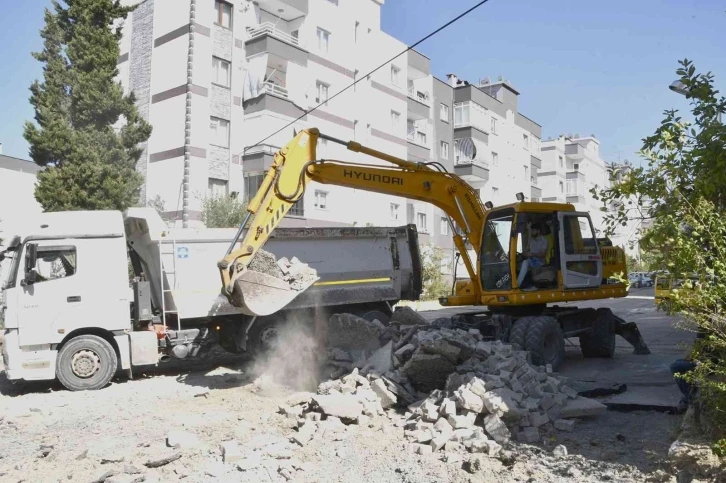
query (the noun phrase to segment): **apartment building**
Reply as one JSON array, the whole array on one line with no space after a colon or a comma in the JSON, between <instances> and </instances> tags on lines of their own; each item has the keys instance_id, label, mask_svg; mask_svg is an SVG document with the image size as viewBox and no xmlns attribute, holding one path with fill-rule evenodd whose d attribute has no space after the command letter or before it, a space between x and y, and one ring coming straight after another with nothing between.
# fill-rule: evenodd
<instances>
[{"instance_id":1,"label":"apartment building","mask_svg":"<svg viewBox=\"0 0 726 483\"><path fill-rule=\"evenodd\" d=\"M578 211L586 211L590 213L597 234L604 234L603 215L601 202L592 197L591 189L596 188L601 189L608 186L610 182L606 164L599 154L600 143L593 135L582 137L578 135L563 136L543 142L541 150L542 154L542 168L539 173L539 184L542 190L542 200L547 201L572 203Z\"/></svg>"}]
</instances>

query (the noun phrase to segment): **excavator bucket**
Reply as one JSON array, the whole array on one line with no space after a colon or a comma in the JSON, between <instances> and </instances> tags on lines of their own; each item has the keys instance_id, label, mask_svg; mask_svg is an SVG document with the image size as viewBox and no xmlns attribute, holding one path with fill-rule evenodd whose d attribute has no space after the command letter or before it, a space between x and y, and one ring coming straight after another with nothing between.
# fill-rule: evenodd
<instances>
[{"instance_id":1,"label":"excavator bucket","mask_svg":"<svg viewBox=\"0 0 726 483\"><path fill-rule=\"evenodd\" d=\"M233 305L241 309L244 314L255 316L265 316L270 315L284 308L300 294L318 280L316 272L312 271L313 275L297 280L292 284L289 282L264 273L246 269L235 282L231 300Z\"/></svg>"}]
</instances>

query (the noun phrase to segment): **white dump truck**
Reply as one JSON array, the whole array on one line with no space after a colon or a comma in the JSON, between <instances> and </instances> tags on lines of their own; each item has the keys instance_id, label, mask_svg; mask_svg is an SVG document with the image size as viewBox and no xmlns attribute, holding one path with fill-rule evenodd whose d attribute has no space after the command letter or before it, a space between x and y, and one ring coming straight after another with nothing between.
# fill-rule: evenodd
<instances>
[{"instance_id":1,"label":"white dump truck","mask_svg":"<svg viewBox=\"0 0 726 483\"><path fill-rule=\"evenodd\" d=\"M153 365L173 357L182 359L199 356L217 343L232 352L261 350L275 333L276 327L294 314L297 319L310 320L337 312L352 312L370 320L386 321L399 300L418 300L423 284L416 226L343 228L282 228L274 231L264 249L277 257L296 258L317 271L318 280L279 312L262 318L243 314L220 294L219 272L216 263L234 238L235 229L169 229L153 209L133 208L125 212L110 211L45 213L33 220L11 240L3 256L11 266L2 292L1 317L4 323L3 359L8 380L50 380L56 378L71 391L103 388L120 368L130 374L133 367Z\"/></svg>"}]
</instances>

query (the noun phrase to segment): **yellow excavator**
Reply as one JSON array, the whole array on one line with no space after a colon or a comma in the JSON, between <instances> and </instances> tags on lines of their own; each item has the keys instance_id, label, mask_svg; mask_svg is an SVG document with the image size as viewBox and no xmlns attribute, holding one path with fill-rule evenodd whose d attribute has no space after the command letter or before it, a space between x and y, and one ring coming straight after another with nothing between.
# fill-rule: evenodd
<instances>
[{"instance_id":1,"label":"yellow excavator","mask_svg":"<svg viewBox=\"0 0 726 483\"><path fill-rule=\"evenodd\" d=\"M218 264L222 281L222 292L232 304L248 315L267 316L283 308L307 287L290 288L287 283L269 275L248 269L250 262L295 202L301 199L310 181L393 195L430 203L443 210L448 219L456 248L469 278L456 281L451 294L439 300L443 306L486 306L487 310L467 315L467 320L479 327L487 336L517 344L530 352L534 363L556 367L564 360L565 338L578 337L584 357L612 357L615 349L615 336L620 335L633 345L637 354L645 354L649 351L634 323L624 321L607 308L580 308L562 303L621 297L627 296L627 285L618 281L627 277L624 250L595 235L589 214L575 210L572 204L524 201L522 194L517 195L518 203L495 207L489 202L482 204L477 192L462 179L435 162L425 163L408 161L364 146L354 141L343 141L311 128L300 132L276 154L256 195L250 200L247 214L225 256ZM343 145L348 149L387 162L392 166L371 165L317 158L316 148L319 138ZM534 247L546 248L545 252L532 253Z\"/></svg>"}]
</instances>

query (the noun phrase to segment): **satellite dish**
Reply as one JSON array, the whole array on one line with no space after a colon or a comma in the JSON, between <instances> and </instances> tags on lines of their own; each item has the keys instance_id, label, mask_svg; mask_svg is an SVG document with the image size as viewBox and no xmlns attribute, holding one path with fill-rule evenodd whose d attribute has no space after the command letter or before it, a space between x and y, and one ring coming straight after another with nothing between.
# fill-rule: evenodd
<instances>
[{"instance_id":1,"label":"satellite dish","mask_svg":"<svg viewBox=\"0 0 726 483\"><path fill-rule=\"evenodd\" d=\"M456 141L458 143L458 147L459 151L463 157L467 160L471 161L476 159L477 151L475 144L471 138L464 138Z\"/></svg>"}]
</instances>

